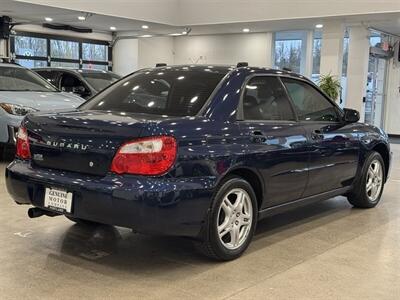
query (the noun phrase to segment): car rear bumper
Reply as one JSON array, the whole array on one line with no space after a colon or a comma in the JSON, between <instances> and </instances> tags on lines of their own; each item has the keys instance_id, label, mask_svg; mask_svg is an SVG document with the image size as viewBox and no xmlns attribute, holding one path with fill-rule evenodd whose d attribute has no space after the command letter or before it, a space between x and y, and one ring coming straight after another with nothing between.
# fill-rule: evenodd
<instances>
[{"instance_id":1,"label":"car rear bumper","mask_svg":"<svg viewBox=\"0 0 400 300\"><path fill-rule=\"evenodd\" d=\"M156 178L137 176L122 176L111 174L104 177L90 176L56 170L32 168L30 162L15 160L6 168L6 185L9 193L18 204L28 204L44 209L44 195L46 187L61 188L73 193L72 216L76 218L125 227L131 228L145 233L197 237L200 231L210 206L216 179L212 177L184 178L180 179Z\"/></svg>"}]
</instances>

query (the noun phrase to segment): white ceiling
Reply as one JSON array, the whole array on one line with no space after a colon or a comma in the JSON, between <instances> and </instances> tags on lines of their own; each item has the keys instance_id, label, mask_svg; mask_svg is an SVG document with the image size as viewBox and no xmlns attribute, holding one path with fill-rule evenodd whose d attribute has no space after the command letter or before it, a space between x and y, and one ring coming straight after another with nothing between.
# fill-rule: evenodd
<instances>
[{"instance_id":1,"label":"white ceiling","mask_svg":"<svg viewBox=\"0 0 400 300\"><path fill-rule=\"evenodd\" d=\"M193 9L198 9L198 14L205 14L207 5L216 10L217 4L222 5L226 0L186 0L182 1L174 0L84 0L54 0L50 1L46 0L24 1L1 0L0 15L8 15L19 21L40 24L44 22L44 17L52 17L55 23L59 23L92 28L94 30L100 32L110 32L110 26L115 26L118 32L128 32L139 36L144 34L159 35L164 35L183 31L186 26L170 26L173 15L170 8L179 7L181 12L183 7L187 13L190 9L186 6L192 3ZM339 8L337 12L341 12L341 5L346 2L354 14L355 7L350 5L354 2L363 3L365 7L384 2L395 4L387 7L382 6L381 11L388 8L395 9L398 5L399 11L394 12L359 14L335 16L325 17L312 17L294 18L299 3L307 4L325 2L325 0L309 0L305 1L291 0L268 0L263 1L257 0L242 1L238 0L229 0L233 3L242 2L253 3L254 7L257 1L265 11L265 2L279 2L281 6L293 4L292 10L284 12L293 17L286 19L269 19L254 21L239 21L216 24L215 16L220 16L220 21L225 18L225 10L220 9L210 16L210 22L215 21L211 24L191 25L193 35L206 34L241 33L243 28L250 28L252 32L261 32L302 29L313 29L315 24L324 22L333 19L339 20L348 25L359 23L396 34L400 36L400 1L377 1L335 0ZM128 15L132 9L132 3L139 4L134 11L141 13L140 18L133 18L112 16L116 11L110 10L109 14L90 13L86 21L78 21L77 16L109 7L111 5L118 7L118 11L128 11L124 15ZM50 2L54 5L60 5L80 8L80 10L60 8L29 3L27 2L44 3ZM236 9L231 9L231 19L238 20ZM245 19L255 11L253 6L247 15L246 11L241 12ZM140 27L145 24L150 28L145 31ZM265 18L272 17L265 12ZM332 11L332 1L328 6ZM203 6L195 5L203 2ZM321 10L320 4L315 6ZM160 22L154 22L155 18Z\"/></svg>"}]
</instances>

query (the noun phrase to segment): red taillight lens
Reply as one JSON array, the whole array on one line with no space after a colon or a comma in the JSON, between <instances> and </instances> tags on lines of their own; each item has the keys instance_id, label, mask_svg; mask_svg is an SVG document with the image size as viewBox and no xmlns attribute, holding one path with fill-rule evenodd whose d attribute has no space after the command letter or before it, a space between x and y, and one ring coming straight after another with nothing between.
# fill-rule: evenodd
<instances>
[{"instance_id":1,"label":"red taillight lens","mask_svg":"<svg viewBox=\"0 0 400 300\"><path fill-rule=\"evenodd\" d=\"M173 166L176 156L177 150L177 146L175 138L168 136L159 136L157 137L141 138L124 144L120 147L113 159L111 166L111 171L120 174L154 175L160 175L167 172Z\"/></svg>"},{"instance_id":2,"label":"red taillight lens","mask_svg":"<svg viewBox=\"0 0 400 300\"><path fill-rule=\"evenodd\" d=\"M16 149L16 156L22 159L30 159L31 157L30 147L29 145L28 134L26 128L22 127L20 127L17 134Z\"/></svg>"}]
</instances>

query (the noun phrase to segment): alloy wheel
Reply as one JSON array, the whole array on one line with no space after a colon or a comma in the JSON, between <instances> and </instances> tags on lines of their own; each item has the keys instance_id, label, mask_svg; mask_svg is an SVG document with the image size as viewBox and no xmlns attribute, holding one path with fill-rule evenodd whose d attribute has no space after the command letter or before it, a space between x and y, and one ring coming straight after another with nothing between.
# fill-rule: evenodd
<instances>
[{"instance_id":1,"label":"alloy wheel","mask_svg":"<svg viewBox=\"0 0 400 300\"><path fill-rule=\"evenodd\" d=\"M219 208L217 222L219 239L225 248L232 250L237 249L243 245L247 239L251 229L253 218L253 211L252 202L248 193L244 189L236 188L229 191L224 197Z\"/></svg>"},{"instance_id":2,"label":"alloy wheel","mask_svg":"<svg viewBox=\"0 0 400 300\"><path fill-rule=\"evenodd\" d=\"M382 189L383 183L383 169L382 165L380 161L375 159L371 163L369 167L367 172L366 183L366 193L368 198L371 202L375 202L378 199Z\"/></svg>"}]
</instances>

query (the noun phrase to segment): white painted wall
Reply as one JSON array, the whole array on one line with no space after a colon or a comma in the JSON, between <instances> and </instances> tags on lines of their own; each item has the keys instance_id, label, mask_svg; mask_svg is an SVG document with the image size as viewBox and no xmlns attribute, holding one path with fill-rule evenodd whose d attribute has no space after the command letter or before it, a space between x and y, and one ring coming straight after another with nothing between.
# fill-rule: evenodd
<instances>
[{"instance_id":1,"label":"white painted wall","mask_svg":"<svg viewBox=\"0 0 400 300\"><path fill-rule=\"evenodd\" d=\"M183 37L176 37L174 45L175 53L175 58L174 60L176 64L235 64L241 61L247 61L250 65L271 67L272 33L255 33L253 34L240 34L218 35L193 36Z\"/></svg>"},{"instance_id":2,"label":"white painted wall","mask_svg":"<svg viewBox=\"0 0 400 300\"><path fill-rule=\"evenodd\" d=\"M138 39L139 44L138 53L138 67L141 68L154 67L156 63L166 63L169 65L174 64L174 37L156 37L154 38L142 38Z\"/></svg>"},{"instance_id":3,"label":"white painted wall","mask_svg":"<svg viewBox=\"0 0 400 300\"><path fill-rule=\"evenodd\" d=\"M118 74L122 76L129 74L138 69L138 64L139 66L138 60L139 46L138 39L120 39L114 44L113 51L113 71Z\"/></svg>"}]
</instances>

